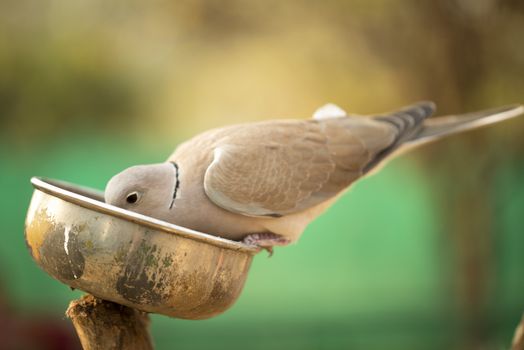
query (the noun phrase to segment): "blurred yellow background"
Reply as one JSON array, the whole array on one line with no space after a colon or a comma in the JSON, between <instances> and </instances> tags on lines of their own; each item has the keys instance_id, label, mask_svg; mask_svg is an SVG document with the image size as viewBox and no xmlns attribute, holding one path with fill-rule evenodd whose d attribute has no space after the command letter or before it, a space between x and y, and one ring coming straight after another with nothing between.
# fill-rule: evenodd
<instances>
[{"instance_id":1,"label":"blurred yellow background","mask_svg":"<svg viewBox=\"0 0 524 350\"><path fill-rule=\"evenodd\" d=\"M3 240L0 249L0 320L1 349L76 349L75 336L63 314L69 301L81 294L54 280L36 267L24 246L23 223L32 190L28 180L35 175L61 179L102 189L111 176L129 165L163 161L180 142L198 132L227 124L285 117L308 118L317 107L330 101L353 113L381 113L424 98L438 103L438 114L459 113L524 101L524 2L518 0L282 1L198 0L194 1L4 0L0 2L0 177L1 184L0 213ZM333 208L312 224L297 245L278 249L271 260L262 254L256 258L246 286L237 304L224 315L205 321L184 321L153 315L152 330L157 349L506 349L524 308L524 117L446 139L393 161L378 174L357 184Z\"/></svg>"}]
</instances>

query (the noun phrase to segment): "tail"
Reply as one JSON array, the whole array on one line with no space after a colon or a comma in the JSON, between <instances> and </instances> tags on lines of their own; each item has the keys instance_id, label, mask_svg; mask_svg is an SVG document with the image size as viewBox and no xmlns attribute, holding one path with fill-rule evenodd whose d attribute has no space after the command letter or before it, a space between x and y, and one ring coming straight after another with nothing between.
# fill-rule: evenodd
<instances>
[{"instance_id":1,"label":"tail","mask_svg":"<svg viewBox=\"0 0 524 350\"><path fill-rule=\"evenodd\" d=\"M425 101L414 104L392 113L372 117L373 119L393 125L398 131L394 142L388 147L375 156L366 166L363 170L364 174L376 171L379 164L383 165L386 158L390 159L410 149L439 139L447 136L495 123L524 114L524 106L516 104L487 110L458 115L452 115L428 119L435 110L435 103ZM347 113L335 105L329 104L318 109L313 116L316 119L322 119L346 117Z\"/></svg>"},{"instance_id":2,"label":"tail","mask_svg":"<svg viewBox=\"0 0 524 350\"><path fill-rule=\"evenodd\" d=\"M432 118L425 120L419 132L413 137L402 144L401 149L406 149L425 144L439 139L443 137L484 126L492 124L524 114L524 105L511 105L493 109L475 112L459 115L454 115Z\"/></svg>"},{"instance_id":3,"label":"tail","mask_svg":"<svg viewBox=\"0 0 524 350\"><path fill-rule=\"evenodd\" d=\"M364 173L377 170L377 166L386 159L390 159L410 149L439 139L447 136L495 123L524 114L524 106L520 105L513 105L459 115L452 115L434 118L428 118L435 111L435 105L431 102L419 102L419 103L406 107L397 112L381 116L374 117L374 119L389 123L395 126L399 130L398 135L394 143L386 149L380 152L364 169Z\"/></svg>"}]
</instances>

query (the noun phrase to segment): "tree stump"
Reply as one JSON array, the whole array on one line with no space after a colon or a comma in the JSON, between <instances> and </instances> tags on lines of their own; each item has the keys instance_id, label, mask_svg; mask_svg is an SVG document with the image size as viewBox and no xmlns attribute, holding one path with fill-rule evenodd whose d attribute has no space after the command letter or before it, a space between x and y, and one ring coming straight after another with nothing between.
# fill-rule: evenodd
<instances>
[{"instance_id":1,"label":"tree stump","mask_svg":"<svg viewBox=\"0 0 524 350\"><path fill-rule=\"evenodd\" d=\"M152 350L153 348L150 336L148 330L149 322L149 318L146 313L118 304L100 299L90 295L85 295L79 299L71 302L66 312L66 316L70 318L80 339L82 346L85 350Z\"/></svg>"}]
</instances>

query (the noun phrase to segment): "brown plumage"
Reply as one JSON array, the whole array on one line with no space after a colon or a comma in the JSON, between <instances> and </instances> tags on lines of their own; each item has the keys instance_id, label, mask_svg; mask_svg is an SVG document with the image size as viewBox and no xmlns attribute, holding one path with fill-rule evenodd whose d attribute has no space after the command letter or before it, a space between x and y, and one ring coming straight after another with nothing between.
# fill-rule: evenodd
<instances>
[{"instance_id":1,"label":"brown plumage","mask_svg":"<svg viewBox=\"0 0 524 350\"><path fill-rule=\"evenodd\" d=\"M302 120L280 120L230 126L205 132L180 145L164 164L132 167L117 175L109 182L106 191L106 202L200 231L232 239L242 239L250 235L246 242L268 247L296 241L307 225L324 210L347 188L356 180L368 174L400 151L452 133L512 117L522 113L522 106L517 106L472 114L463 119L456 117L437 118L432 122L424 122L435 110L432 102L422 102L389 114L369 117L344 115L340 109L330 106L318 111L314 119Z\"/></svg>"}]
</instances>

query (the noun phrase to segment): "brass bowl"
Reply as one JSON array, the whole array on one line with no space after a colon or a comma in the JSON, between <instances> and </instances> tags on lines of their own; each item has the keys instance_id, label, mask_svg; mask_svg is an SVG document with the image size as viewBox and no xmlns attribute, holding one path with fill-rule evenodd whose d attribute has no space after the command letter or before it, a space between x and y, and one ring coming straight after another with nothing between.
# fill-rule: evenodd
<instances>
[{"instance_id":1,"label":"brass bowl","mask_svg":"<svg viewBox=\"0 0 524 350\"><path fill-rule=\"evenodd\" d=\"M204 319L220 314L229 308L239 296L245 282L253 257L259 250L254 247L191 230L103 203L103 193L63 182L33 177L31 182L35 188L25 223L25 238L30 251L37 264L51 276L73 288L83 290L95 296L144 311L185 319Z\"/></svg>"}]
</instances>

